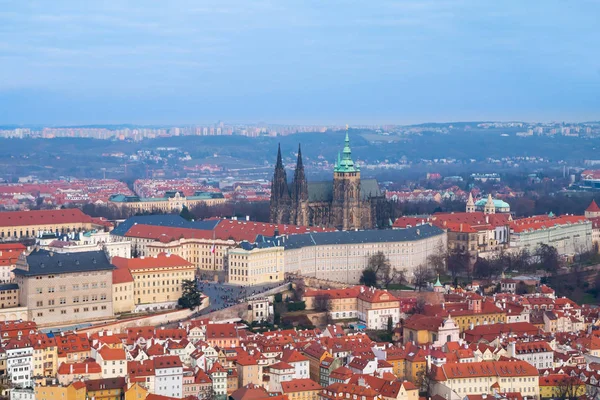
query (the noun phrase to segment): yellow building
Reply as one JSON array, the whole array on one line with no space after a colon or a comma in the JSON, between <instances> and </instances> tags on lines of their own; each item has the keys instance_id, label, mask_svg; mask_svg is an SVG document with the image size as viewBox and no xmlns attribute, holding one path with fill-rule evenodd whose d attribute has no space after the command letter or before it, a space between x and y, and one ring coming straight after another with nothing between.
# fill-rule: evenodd
<instances>
[{"instance_id":1,"label":"yellow building","mask_svg":"<svg viewBox=\"0 0 600 400\"><path fill-rule=\"evenodd\" d=\"M67 386L60 385L42 386L35 386L35 400L53 400L57 399L66 400L86 400L87 390L86 385L81 381L76 381Z\"/></svg>"},{"instance_id":2,"label":"yellow building","mask_svg":"<svg viewBox=\"0 0 600 400\"><path fill-rule=\"evenodd\" d=\"M111 400L123 398L126 391L127 384L124 376L123 377L88 380L84 381L87 392L87 399L102 400Z\"/></svg>"},{"instance_id":3,"label":"yellow building","mask_svg":"<svg viewBox=\"0 0 600 400\"><path fill-rule=\"evenodd\" d=\"M284 248L281 246L262 243L254 245L244 241L239 248L229 249L228 254L229 267L228 270L229 274L228 279L229 283L244 285L255 285L279 282L284 281Z\"/></svg>"},{"instance_id":4,"label":"yellow building","mask_svg":"<svg viewBox=\"0 0 600 400\"><path fill-rule=\"evenodd\" d=\"M566 374L552 374L545 376L540 376L539 380L540 398L544 399L559 398L578 398L586 394L586 385L578 377L574 377Z\"/></svg>"},{"instance_id":5,"label":"yellow building","mask_svg":"<svg viewBox=\"0 0 600 400\"><path fill-rule=\"evenodd\" d=\"M0 213L0 238L5 239L14 238L37 237L43 233L62 233L86 231L99 228L104 230L104 224L83 213L80 209L72 209L23 211L7 212Z\"/></svg>"},{"instance_id":6,"label":"yellow building","mask_svg":"<svg viewBox=\"0 0 600 400\"><path fill-rule=\"evenodd\" d=\"M187 280L195 280L195 268L193 264L178 256L162 253L154 257L127 258L113 257L112 262L117 268L124 268L130 271L134 281L134 301L137 311L151 309L174 308L182 294L182 283Z\"/></svg>"},{"instance_id":7,"label":"yellow building","mask_svg":"<svg viewBox=\"0 0 600 400\"><path fill-rule=\"evenodd\" d=\"M137 212L161 212L168 213L180 210L184 207L191 209L198 205L205 204L203 205L212 206L225 203L226 200L221 192L197 192L192 196L184 196L182 192L176 191L170 191L165 193L165 197L155 198L141 198L138 196L127 196L119 194L110 197L109 202L112 206L123 208Z\"/></svg>"},{"instance_id":8,"label":"yellow building","mask_svg":"<svg viewBox=\"0 0 600 400\"><path fill-rule=\"evenodd\" d=\"M125 400L143 400L147 397L148 393L148 390L143 387L136 382L137 383L135 383L129 387L125 393Z\"/></svg>"},{"instance_id":9,"label":"yellow building","mask_svg":"<svg viewBox=\"0 0 600 400\"><path fill-rule=\"evenodd\" d=\"M484 301L482 297L477 295L472 295L467 304L461 303L445 303L445 309L440 309L442 315L451 315L453 320L458 326L461 333L473 327L481 325L489 325L497 323L506 323L506 311L495 305L493 301Z\"/></svg>"},{"instance_id":10,"label":"yellow building","mask_svg":"<svg viewBox=\"0 0 600 400\"><path fill-rule=\"evenodd\" d=\"M33 349L33 372L32 376L37 377L53 377L56 375L58 368L58 349L56 340L54 337L50 337L44 334L36 334L29 337L31 341Z\"/></svg>"},{"instance_id":11,"label":"yellow building","mask_svg":"<svg viewBox=\"0 0 600 400\"><path fill-rule=\"evenodd\" d=\"M263 368L252 356L243 356L239 357L236 361L238 380L238 387L243 387L249 384L260 386L264 385L263 384Z\"/></svg>"}]
</instances>

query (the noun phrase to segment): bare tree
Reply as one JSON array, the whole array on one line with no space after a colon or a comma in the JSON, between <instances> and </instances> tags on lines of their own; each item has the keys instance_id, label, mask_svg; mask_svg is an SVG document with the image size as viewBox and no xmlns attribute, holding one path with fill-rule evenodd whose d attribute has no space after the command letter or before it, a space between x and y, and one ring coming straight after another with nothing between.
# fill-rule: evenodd
<instances>
[{"instance_id":1,"label":"bare tree","mask_svg":"<svg viewBox=\"0 0 600 400\"><path fill-rule=\"evenodd\" d=\"M574 400L585 394L585 384L576 376L571 376L567 375L558 381L556 387L556 396L561 399Z\"/></svg>"},{"instance_id":2,"label":"bare tree","mask_svg":"<svg viewBox=\"0 0 600 400\"><path fill-rule=\"evenodd\" d=\"M304 295L306 288L304 280L302 277L300 277L294 281L293 284L292 299L295 301L301 301Z\"/></svg>"},{"instance_id":3,"label":"bare tree","mask_svg":"<svg viewBox=\"0 0 600 400\"><path fill-rule=\"evenodd\" d=\"M430 254L427 258L428 265L438 274L442 274L446 272L446 263L448 255L446 249L440 244L434 253Z\"/></svg>"},{"instance_id":4,"label":"bare tree","mask_svg":"<svg viewBox=\"0 0 600 400\"><path fill-rule=\"evenodd\" d=\"M326 294L322 293L315 296L313 302L313 308L315 311L322 312L326 312L331 311L332 308L331 303L330 297Z\"/></svg>"},{"instance_id":5,"label":"bare tree","mask_svg":"<svg viewBox=\"0 0 600 400\"><path fill-rule=\"evenodd\" d=\"M418 297L414 307L413 308L412 312L415 314L422 314L424 313L426 304L427 304L424 298L422 297Z\"/></svg>"},{"instance_id":6,"label":"bare tree","mask_svg":"<svg viewBox=\"0 0 600 400\"><path fill-rule=\"evenodd\" d=\"M415 268L414 273L414 278L413 283L416 289L420 291L423 288L427 286L428 282L432 280L434 275L432 270L425 265L421 264Z\"/></svg>"}]
</instances>

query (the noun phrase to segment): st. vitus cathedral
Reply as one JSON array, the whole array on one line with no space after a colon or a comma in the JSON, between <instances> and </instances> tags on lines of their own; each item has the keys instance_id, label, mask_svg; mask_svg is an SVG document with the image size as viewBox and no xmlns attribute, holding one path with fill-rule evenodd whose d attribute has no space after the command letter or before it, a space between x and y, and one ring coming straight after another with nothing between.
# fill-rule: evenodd
<instances>
[{"instance_id":1,"label":"st. vitus cathedral","mask_svg":"<svg viewBox=\"0 0 600 400\"><path fill-rule=\"evenodd\" d=\"M270 210L270 221L274 223L329 227L345 230L381 228L389 226L392 211L391 204L387 202L375 179L361 179L359 166L354 163L352 159L348 133L346 133L345 145L335 164L333 181L325 181L307 182L304 170L301 151L299 146L296 167L291 185L288 184L286 172L282 162L281 149L278 149L277 160L271 187Z\"/></svg>"}]
</instances>

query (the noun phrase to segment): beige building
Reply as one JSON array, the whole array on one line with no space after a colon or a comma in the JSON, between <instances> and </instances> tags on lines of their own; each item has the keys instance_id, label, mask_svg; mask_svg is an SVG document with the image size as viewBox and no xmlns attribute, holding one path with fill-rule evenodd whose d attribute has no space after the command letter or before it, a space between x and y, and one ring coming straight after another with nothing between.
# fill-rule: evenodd
<instances>
[{"instance_id":1,"label":"beige building","mask_svg":"<svg viewBox=\"0 0 600 400\"><path fill-rule=\"evenodd\" d=\"M447 238L445 230L427 224L400 230L376 230L333 232L324 232L294 235L289 236L284 240L285 272L296 273L307 276L347 283L358 283L363 270L368 267L369 257L381 251L390 261L392 267L402 270L406 270L406 277L410 281L414 278L413 272L417 266L427 263L427 257L438 252L440 248L447 248Z\"/></svg>"},{"instance_id":2,"label":"beige building","mask_svg":"<svg viewBox=\"0 0 600 400\"><path fill-rule=\"evenodd\" d=\"M367 329L377 329L382 330L387 328L388 320L391 319L393 327L400 322L400 300L385 290L381 290L373 288L367 288L362 290L358 297L357 305L358 319L366 324Z\"/></svg>"},{"instance_id":3,"label":"beige building","mask_svg":"<svg viewBox=\"0 0 600 400\"><path fill-rule=\"evenodd\" d=\"M112 293L112 272L113 268L103 251L58 254L44 250L36 250L28 255L22 254L17 263L17 267L14 271L19 290L19 303L28 307L28 319L35 322L39 325L61 325L113 318Z\"/></svg>"},{"instance_id":4,"label":"beige building","mask_svg":"<svg viewBox=\"0 0 600 400\"><path fill-rule=\"evenodd\" d=\"M198 205L204 204L208 206L212 206L224 203L226 200L221 192L197 192L192 196L184 196L180 191L170 191L165 193L165 197L157 198L141 198L138 196L127 196L119 194L111 196L108 203L114 206L128 209L137 212L161 212L168 213L174 211L181 210L184 206L191 209Z\"/></svg>"},{"instance_id":5,"label":"beige building","mask_svg":"<svg viewBox=\"0 0 600 400\"><path fill-rule=\"evenodd\" d=\"M15 307L19 307L19 286L15 283L7 283L3 284L0 284L0 308L2 309Z\"/></svg>"},{"instance_id":6,"label":"beige building","mask_svg":"<svg viewBox=\"0 0 600 400\"><path fill-rule=\"evenodd\" d=\"M200 274L224 273L227 266L227 258L228 250L236 246L236 242L232 239L227 240L215 239L212 231L196 229L157 226L141 224L133 225L126 233L124 239L130 242L132 251L137 257L145 256L150 257L163 253L168 253L179 256L192 263L198 269Z\"/></svg>"},{"instance_id":7,"label":"beige building","mask_svg":"<svg viewBox=\"0 0 600 400\"><path fill-rule=\"evenodd\" d=\"M243 242L240 247L234 248L228 250L228 259L229 263L228 274L228 279L229 283L243 285L255 285L279 282L284 281L284 247L270 243L265 243L251 244L247 242Z\"/></svg>"},{"instance_id":8,"label":"beige building","mask_svg":"<svg viewBox=\"0 0 600 400\"><path fill-rule=\"evenodd\" d=\"M195 268L193 264L176 255L162 253L152 257L128 258L114 257L112 262L119 269L124 268L130 270L134 283L134 294L135 311L166 309L175 307L182 294L182 281L195 279Z\"/></svg>"},{"instance_id":9,"label":"beige building","mask_svg":"<svg viewBox=\"0 0 600 400\"><path fill-rule=\"evenodd\" d=\"M4 239L13 238L38 237L45 233L64 233L85 231L97 228L104 228L104 224L83 213L80 209L46 210L4 212L0 213L0 238Z\"/></svg>"},{"instance_id":10,"label":"beige building","mask_svg":"<svg viewBox=\"0 0 600 400\"><path fill-rule=\"evenodd\" d=\"M303 297L307 310L313 310L319 306L319 302L327 301L330 309L329 313L333 320L344 319L354 319L358 318L358 297L363 289L360 285L355 287L339 289L313 290L307 290Z\"/></svg>"},{"instance_id":11,"label":"beige building","mask_svg":"<svg viewBox=\"0 0 600 400\"><path fill-rule=\"evenodd\" d=\"M134 282L133 277L129 269L125 268L116 268L113 272L113 310L115 314L126 313L132 312L135 308L134 295Z\"/></svg>"}]
</instances>

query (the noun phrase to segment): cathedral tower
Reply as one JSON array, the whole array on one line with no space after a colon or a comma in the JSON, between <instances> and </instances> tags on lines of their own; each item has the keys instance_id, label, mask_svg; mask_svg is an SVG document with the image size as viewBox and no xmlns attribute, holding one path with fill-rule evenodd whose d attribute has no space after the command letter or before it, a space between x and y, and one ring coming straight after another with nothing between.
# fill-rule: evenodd
<instances>
[{"instance_id":1,"label":"cathedral tower","mask_svg":"<svg viewBox=\"0 0 600 400\"><path fill-rule=\"evenodd\" d=\"M308 186L304 170L300 144L299 143L297 163L291 189L291 200L292 204L291 213L291 223L298 225L309 225L308 216Z\"/></svg>"},{"instance_id":2,"label":"cathedral tower","mask_svg":"<svg viewBox=\"0 0 600 400\"><path fill-rule=\"evenodd\" d=\"M341 157L338 153L338 159L335 165L334 172L332 212L332 224L335 228L346 230L360 228L362 227L362 220L361 211L362 211L360 194L361 192L360 169L352 160L349 137L348 134L348 127L346 130L345 144Z\"/></svg>"},{"instance_id":3,"label":"cathedral tower","mask_svg":"<svg viewBox=\"0 0 600 400\"><path fill-rule=\"evenodd\" d=\"M284 223L289 223L291 200L287 182L287 178L285 169L283 165L280 146L278 147L277 161L271 185L270 212L270 222L279 224Z\"/></svg>"}]
</instances>

